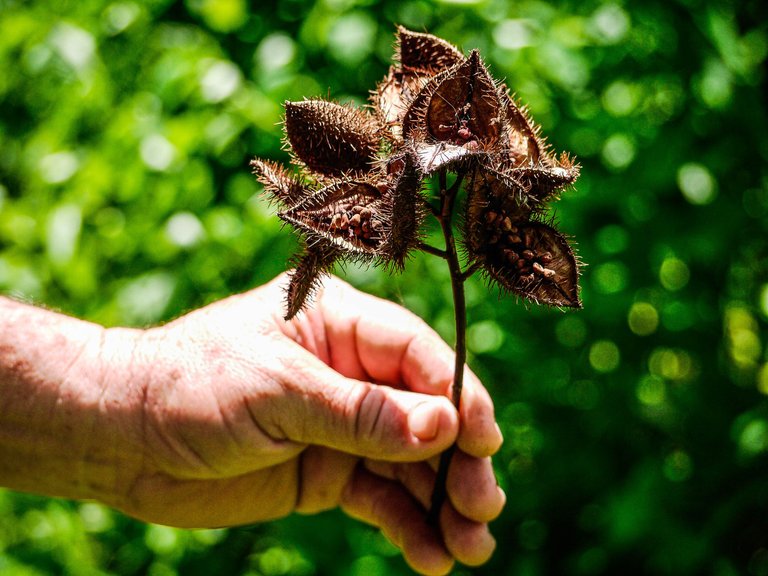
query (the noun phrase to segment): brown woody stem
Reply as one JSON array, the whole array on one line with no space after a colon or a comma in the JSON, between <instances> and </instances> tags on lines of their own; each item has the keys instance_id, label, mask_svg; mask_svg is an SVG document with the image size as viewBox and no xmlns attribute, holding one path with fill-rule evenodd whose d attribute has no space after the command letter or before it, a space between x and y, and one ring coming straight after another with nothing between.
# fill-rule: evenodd
<instances>
[{"instance_id":1,"label":"brown woody stem","mask_svg":"<svg viewBox=\"0 0 768 576\"><path fill-rule=\"evenodd\" d=\"M462 272L452 228L452 221L456 196L462 180L461 173L451 187L447 187L446 171L442 169L439 173L440 199L440 212L439 219L445 241L445 258L448 262L451 279L454 307L456 338L455 343L455 358L454 377L452 387L452 402L459 411L466 357L466 309L464 289L465 274ZM442 453L440 459L427 520L432 526L438 526L440 512L447 496L447 479L449 467L456 448L456 443Z\"/></svg>"},{"instance_id":2,"label":"brown woody stem","mask_svg":"<svg viewBox=\"0 0 768 576\"><path fill-rule=\"evenodd\" d=\"M418 246L419 250L423 251L430 254L446 259L448 258L446 251L442 250L438 248L425 243L420 243Z\"/></svg>"}]
</instances>

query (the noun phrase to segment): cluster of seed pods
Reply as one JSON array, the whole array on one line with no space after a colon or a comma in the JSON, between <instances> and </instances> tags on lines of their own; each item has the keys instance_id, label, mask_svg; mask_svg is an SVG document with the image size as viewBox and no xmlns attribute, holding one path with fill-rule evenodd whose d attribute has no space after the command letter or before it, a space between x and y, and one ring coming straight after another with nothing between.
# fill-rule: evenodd
<instances>
[{"instance_id":1,"label":"cluster of seed pods","mask_svg":"<svg viewBox=\"0 0 768 576\"><path fill-rule=\"evenodd\" d=\"M414 32L399 27L393 66L372 93L370 108L356 108L325 100L287 101L285 121L286 142L300 171L296 175L273 163L256 159L251 166L268 194L282 206L277 215L297 228L305 239L305 250L292 273L288 294L288 319L300 310L323 274L338 260L385 263L396 269L402 268L409 252L421 246L421 224L431 208L423 192L424 182L435 174L455 173L458 181L466 182L465 217L458 223L469 266L480 270L503 289L533 302L563 307L579 307L578 261L567 239L543 218L548 203L576 180L580 168L566 155L554 156L525 109L516 105L505 85L493 79L477 50L466 55L444 40L430 34Z\"/></svg>"}]
</instances>

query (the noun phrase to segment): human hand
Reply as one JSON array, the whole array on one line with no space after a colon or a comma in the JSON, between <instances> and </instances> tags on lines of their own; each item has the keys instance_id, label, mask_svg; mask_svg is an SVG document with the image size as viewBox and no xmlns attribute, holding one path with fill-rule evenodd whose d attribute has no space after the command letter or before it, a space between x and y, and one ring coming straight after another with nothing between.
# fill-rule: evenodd
<instances>
[{"instance_id":1,"label":"human hand","mask_svg":"<svg viewBox=\"0 0 768 576\"><path fill-rule=\"evenodd\" d=\"M162 327L141 331L111 330L104 341L105 357L113 359L104 371L106 390L118 387L136 391L142 402L140 431L128 430L118 451L136 456L126 459L120 494L110 503L143 520L185 527L229 526L278 518L294 512L312 513L340 506L346 513L381 528L415 570L427 574L447 574L455 559L472 566L486 562L496 545L486 524L500 513L506 497L496 483L490 458L503 441L494 420L492 400L474 375L467 368L460 416L448 400L453 374L453 352L424 322L395 304L362 293L335 278L326 280L311 309L290 322L282 320L284 277L265 286L202 308ZM439 530L425 521L439 453L458 440L458 447L447 482L449 500L441 512ZM130 353L132 371L127 375L119 356Z\"/></svg>"}]
</instances>

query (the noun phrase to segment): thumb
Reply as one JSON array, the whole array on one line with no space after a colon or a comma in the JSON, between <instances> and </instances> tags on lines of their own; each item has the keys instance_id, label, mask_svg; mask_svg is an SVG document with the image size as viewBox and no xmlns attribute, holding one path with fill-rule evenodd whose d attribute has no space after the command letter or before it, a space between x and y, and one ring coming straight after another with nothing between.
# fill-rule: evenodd
<instances>
[{"instance_id":1,"label":"thumb","mask_svg":"<svg viewBox=\"0 0 768 576\"><path fill-rule=\"evenodd\" d=\"M310 357L293 364L290 370L281 370L278 376L284 392L276 401L280 404L271 414L274 426L283 432L286 438L299 443L320 445L364 457L397 461L416 461L428 458L449 447L457 439L459 424L458 413L446 397L410 392L343 377L316 358Z\"/></svg>"}]
</instances>

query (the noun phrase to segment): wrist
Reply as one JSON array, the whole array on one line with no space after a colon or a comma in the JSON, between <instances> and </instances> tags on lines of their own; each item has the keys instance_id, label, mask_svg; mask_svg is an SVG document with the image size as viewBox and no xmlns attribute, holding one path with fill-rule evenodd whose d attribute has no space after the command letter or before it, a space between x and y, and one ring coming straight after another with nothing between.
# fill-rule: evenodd
<instances>
[{"instance_id":1,"label":"wrist","mask_svg":"<svg viewBox=\"0 0 768 576\"><path fill-rule=\"evenodd\" d=\"M141 353L142 330L121 328L102 328L98 338L90 341L71 370L73 382L80 382L79 393L84 422L90 422L89 426L80 426L80 433L85 435L81 444L82 448L77 456L79 498L92 498L122 509L136 478L140 474L144 459L144 418L147 364Z\"/></svg>"},{"instance_id":2,"label":"wrist","mask_svg":"<svg viewBox=\"0 0 768 576\"><path fill-rule=\"evenodd\" d=\"M130 475L135 455L130 449L131 440L140 430L140 392L126 379L126 386L120 387L111 367L118 364L108 359L130 354L131 341L136 339L137 331L108 330L98 325L6 299L0 297L0 485L14 489L70 498L95 498L112 502L121 492L121 479Z\"/></svg>"}]
</instances>

